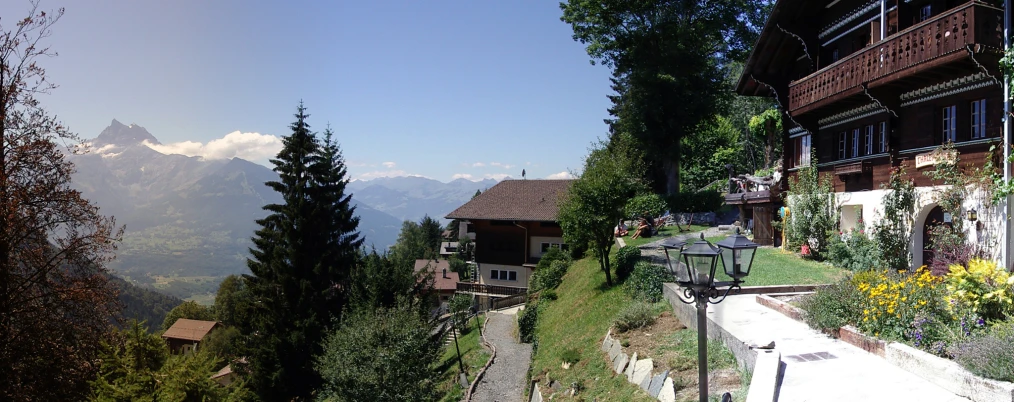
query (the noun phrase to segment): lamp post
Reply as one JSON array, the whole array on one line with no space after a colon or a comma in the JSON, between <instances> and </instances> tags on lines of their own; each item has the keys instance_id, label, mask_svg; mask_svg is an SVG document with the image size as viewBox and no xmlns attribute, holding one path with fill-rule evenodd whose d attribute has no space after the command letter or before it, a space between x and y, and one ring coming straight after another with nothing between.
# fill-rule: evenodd
<instances>
[{"instance_id":1,"label":"lamp post","mask_svg":"<svg viewBox=\"0 0 1014 402\"><path fill-rule=\"evenodd\" d=\"M736 233L719 242L716 247L705 240L702 232L700 239L691 244L680 240L664 241L662 245L666 255L668 268L685 295L679 301L689 304L695 304L697 312L699 376L699 393L701 402L708 402L707 335L707 324L706 311L708 303L716 304L724 300L733 288L739 288L745 277L749 275L757 245L739 233L738 228ZM720 260L725 274L734 280L730 282L715 282L715 273ZM670 250L676 251L676 261L671 260Z\"/></svg>"}]
</instances>

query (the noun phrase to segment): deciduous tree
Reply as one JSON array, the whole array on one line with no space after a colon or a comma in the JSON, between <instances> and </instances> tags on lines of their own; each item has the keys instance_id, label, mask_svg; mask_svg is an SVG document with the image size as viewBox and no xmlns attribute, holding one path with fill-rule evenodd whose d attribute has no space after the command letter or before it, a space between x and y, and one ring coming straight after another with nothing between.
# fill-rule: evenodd
<instances>
[{"instance_id":1,"label":"deciduous tree","mask_svg":"<svg viewBox=\"0 0 1014 402\"><path fill-rule=\"evenodd\" d=\"M56 54L42 43L64 11L40 12L37 3L32 2L28 18L0 21L0 400L80 400L88 393L88 382L95 374L94 364L101 339L118 309L114 287L109 282L104 263L110 259L122 232L111 218L102 216L97 208L69 186L74 166L65 159L67 145L80 143L79 139L44 109L37 96L56 88L48 80L39 60Z\"/></svg>"},{"instance_id":2,"label":"deciduous tree","mask_svg":"<svg viewBox=\"0 0 1014 402\"><path fill-rule=\"evenodd\" d=\"M167 330L179 319L183 318L188 319L209 321L214 320L213 310L205 306L199 304L193 301L186 301L175 307L168 313L162 323L161 328L163 331Z\"/></svg>"}]
</instances>

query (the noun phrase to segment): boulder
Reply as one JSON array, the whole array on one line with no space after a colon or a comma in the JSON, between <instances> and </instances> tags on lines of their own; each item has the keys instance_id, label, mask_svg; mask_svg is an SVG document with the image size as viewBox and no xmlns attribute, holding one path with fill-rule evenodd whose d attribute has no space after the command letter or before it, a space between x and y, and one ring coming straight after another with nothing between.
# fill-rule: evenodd
<instances>
[{"instance_id":1,"label":"boulder","mask_svg":"<svg viewBox=\"0 0 1014 402\"><path fill-rule=\"evenodd\" d=\"M614 371L618 374L622 373L626 367L629 361L629 357L626 354L620 353L614 361L614 365L613 367Z\"/></svg>"},{"instance_id":2,"label":"boulder","mask_svg":"<svg viewBox=\"0 0 1014 402\"><path fill-rule=\"evenodd\" d=\"M651 358L638 361L633 365L634 367L631 377L628 378L631 383L640 385L647 377L650 381L651 371L653 368L653 362Z\"/></svg>"},{"instance_id":3,"label":"boulder","mask_svg":"<svg viewBox=\"0 0 1014 402\"><path fill-rule=\"evenodd\" d=\"M662 402L676 402L676 397L674 383L671 378L666 377L660 391L658 396L658 400Z\"/></svg>"},{"instance_id":4,"label":"boulder","mask_svg":"<svg viewBox=\"0 0 1014 402\"><path fill-rule=\"evenodd\" d=\"M664 382L668 377L669 370L667 370L651 378L647 391L650 396L654 398L658 397L661 390Z\"/></svg>"},{"instance_id":5,"label":"boulder","mask_svg":"<svg viewBox=\"0 0 1014 402\"><path fill-rule=\"evenodd\" d=\"M627 378L628 381L631 381L634 368L637 361L637 353L635 352L632 356L630 362L628 366L624 372L624 374Z\"/></svg>"}]
</instances>

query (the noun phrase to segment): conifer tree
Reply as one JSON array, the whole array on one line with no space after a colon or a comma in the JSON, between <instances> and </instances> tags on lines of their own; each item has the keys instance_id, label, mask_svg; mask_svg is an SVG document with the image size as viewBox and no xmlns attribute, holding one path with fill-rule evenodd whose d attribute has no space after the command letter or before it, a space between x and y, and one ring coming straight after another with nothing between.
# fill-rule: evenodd
<instances>
[{"instance_id":1,"label":"conifer tree","mask_svg":"<svg viewBox=\"0 0 1014 402\"><path fill-rule=\"evenodd\" d=\"M289 135L283 139L283 148L272 162L280 179L266 184L282 195L283 203L264 206L271 214L257 222L260 226L255 235L248 265L253 275L245 277L255 306L250 322L252 331L248 340L251 384L264 400L308 399L311 392L319 386L320 379L313 369L313 357L321 352L321 342L328 326L338 318L346 302L347 279L351 268L355 263L362 240L357 232L358 220L350 203L351 197L343 194L347 181L344 163L338 147L328 135L322 146L310 130L305 107L300 103Z\"/></svg>"}]
</instances>

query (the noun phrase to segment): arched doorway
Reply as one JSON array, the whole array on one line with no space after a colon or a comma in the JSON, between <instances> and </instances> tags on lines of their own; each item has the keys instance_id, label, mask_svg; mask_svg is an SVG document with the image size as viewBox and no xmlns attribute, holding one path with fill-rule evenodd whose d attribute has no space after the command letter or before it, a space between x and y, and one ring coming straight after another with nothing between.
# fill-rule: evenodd
<instances>
[{"instance_id":1,"label":"arched doorway","mask_svg":"<svg viewBox=\"0 0 1014 402\"><path fill-rule=\"evenodd\" d=\"M922 264L927 266L932 264L934 258L935 250L932 244L931 231L936 227L940 225L951 225L951 220L949 216L946 216L940 206L935 206L928 214L924 222L923 228L922 245Z\"/></svg>"}]
</instances>

